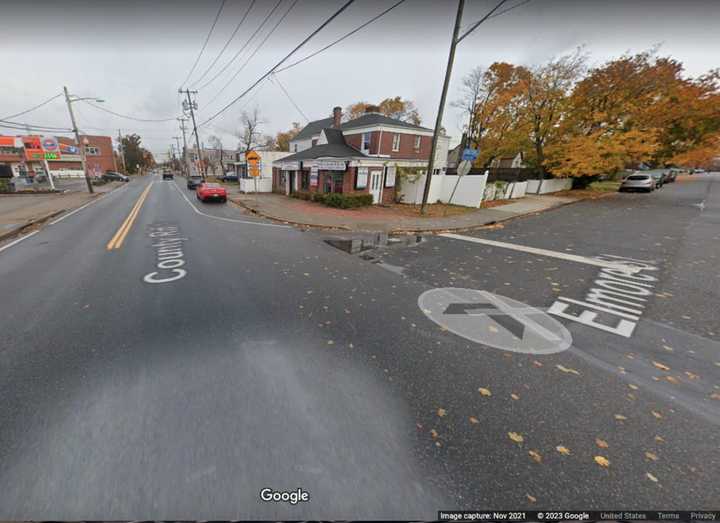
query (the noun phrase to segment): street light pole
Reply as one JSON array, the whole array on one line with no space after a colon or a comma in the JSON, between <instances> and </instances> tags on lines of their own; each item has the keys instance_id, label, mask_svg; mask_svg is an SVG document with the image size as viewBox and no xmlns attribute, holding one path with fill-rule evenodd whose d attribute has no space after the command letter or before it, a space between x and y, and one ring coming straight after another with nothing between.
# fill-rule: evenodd
<instances>
[{"instance_id":1,"label":"street light pole","mask_svg":"<svg viewBox=\"0 0 720 523\"><path fill-rule=\"evenodd\" d=\"M443 116L454 60L455 52L458 41L458 35L460 28L463 12L464 4L464 0L459 0L454 29L452 37L443 87L436 120L429 161L428 164L421 208L421 214L425 214L431 186L438 140L442 123Z\"/></svg>"},{"instance_id":2,"label":"street light pole","mask_svg":"<svg viewBox=\"0 0 720 523\"><path fill-rule=\"evenodd\" d=\"M72 108L72 102L66 86L64 86L64 92L70 116L73 130L80 151L81 163L89 193L95 193L87 170L84 144L81 142L74 114Z\"/></svg>"}]
</instances>

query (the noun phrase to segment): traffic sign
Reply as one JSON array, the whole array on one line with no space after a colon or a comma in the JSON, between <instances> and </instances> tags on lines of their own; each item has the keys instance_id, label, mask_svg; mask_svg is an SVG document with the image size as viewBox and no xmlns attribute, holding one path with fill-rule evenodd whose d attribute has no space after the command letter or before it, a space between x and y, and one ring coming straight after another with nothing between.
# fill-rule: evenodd
<instances>
[{"instance_id":1,"label":"traffic sign","mask_svg":"<svg viewBox=\"0 0 720 523\"><path fill-rule=\"evenodd\" d=\"M462 160L473 161L478 158L479 152L477 149L467 148L466 147L463 151L462 156Z\"/></svg>"},{"instance_id":2,"label":"traffic sign","mask_svg":"<svg viewBox=\"0 0 720 523\"><path fill-rule=\"evenodd\" d=\"M245 155L248 170L248 174L253 177L259 177L261 173L260 164L261 156L255 151L248 151Z\"/></svg>"},{"instance_id":3,"label":"traffic sign","mask_svg":"<svg viewBox=\"0 0 720 523\"><path fill-rule=\"evenodd\" d=\"M457 167L457 175L460 176L464 176L468 174L472 167L472 163L469 161L464 160L460 162Z\"/></svg>"},{"instance_id":4,"label":"traffic sign","mask_svg":"<svg viewBox=\"0 0 720 523\"><path fill-rule=\"evenodd\" d=\"M434 322L459 336L477 343L512 352L532 354L550 354L564 351L572 345L572 338L568 330L559 322L542 311L512 299L485 291L462 288L437 288L424 292L418 299L419 308Z\"/></svg>"}]
</instances>

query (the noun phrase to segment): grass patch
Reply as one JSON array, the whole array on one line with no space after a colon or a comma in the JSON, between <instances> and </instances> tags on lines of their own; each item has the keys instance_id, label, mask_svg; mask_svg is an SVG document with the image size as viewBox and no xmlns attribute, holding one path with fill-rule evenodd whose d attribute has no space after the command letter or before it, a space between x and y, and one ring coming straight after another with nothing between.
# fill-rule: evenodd
<instances>
[{"instance_id":1,"label":"grass patch","mask_svg":"<svg viewBox=\"0 0 720 523\"><path fill-rule=\"evenodd\" d=\"M605 180L607 181L600 181L594 182L589 185L589 189L593 191L613 191L613 192L617 191L620 186L621 182L617 181Z\"/></svg>"}]
</instances>

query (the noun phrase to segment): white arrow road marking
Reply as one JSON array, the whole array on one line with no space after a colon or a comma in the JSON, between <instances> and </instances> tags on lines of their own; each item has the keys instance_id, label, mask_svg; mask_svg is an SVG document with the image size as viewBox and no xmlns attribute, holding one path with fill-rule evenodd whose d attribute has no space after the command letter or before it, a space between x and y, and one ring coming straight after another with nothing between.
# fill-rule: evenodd
<instances>
[{"instance_id":1,"label":"white arrow road marking","mask_svg":"<svg viewBox=\"0 0 720 523\"><path fill-rule=\"evenodd\" d=\"M438 236L464 241L508 249L543 256L556 258L574 262L606 268L621 270L631 274L639 272L639 269L625 264L600 260L594 258L544 249L510 243L468 236L450 233L443 233Z\"/></svg>"}]
</instances>

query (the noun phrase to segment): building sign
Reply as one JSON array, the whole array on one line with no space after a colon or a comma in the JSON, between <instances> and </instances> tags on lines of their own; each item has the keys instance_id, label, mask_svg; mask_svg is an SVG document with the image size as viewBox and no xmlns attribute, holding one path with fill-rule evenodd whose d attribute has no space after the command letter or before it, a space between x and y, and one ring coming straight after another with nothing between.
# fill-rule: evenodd
<instances>
[{"instance_id":1,"label":"building sign","mask_svg":"<svg viewBox=\"0 0 720 523\"><path fill-rule=\"evenodd\" d=\"M368 167L358 167L357 172L356 189L363 189L367 187L368 175Z\"/></svg>"},{"instance_id":2,"label":"building sign","mask_svg":"<svg viewBox=\"0 0 720 523\"><path fill-rule=\"evenodd\" d=\"M317 166L313 166L311 167L310 180L310 186L313 187L317 187L318 185L318 168Z\"/></svg>"},{"instance_id":3,"label":"building sign","mask_svg":"<svg viewBox=\"0 0 720 523\"><path fill-rule=\"evenodd\" d=\"M71 155L78 155L79 157L79 149L77 146L68 144L64 144L60 143L59 146L61 154L66 155L64 154Z\"/></svg>"},{"instance_id":4,"label":"building sign","mask_svg":"<svg viewBox=\"0 0 720 523\"><path fill-rule=\"evenodd\" d=\"M316 163L318 170L322 170L345 171L346 169L346 162L337 160L317 160Z\"/></svg>"},{"instance_id":5,"label":"building sign","mask_svg":"<svg viewBox=\"0 0 720 523\"><path fill-rule=\"evenodd\" d=\"M57 139L53 137L44 137L41 143L43 150L47 152L54 153L58 151L59 147Z\"/></svg>"},{"instance_id":6,"label":"building sign","mask_svg":"<svg viewBox=\"0 0 720 523\"><path fill-rule=\"evenodd\" d=\"M245 157L247 162L248 168L248 172L249 176L253 177L257 177L261 176L261 162L260 156L256 151L251 151L246 153Z\"/></svg>"},{"instance_id":7,"label":"building sign","mask_svg":"<svg viewBox=\"0 0 720 523\"><path fill-rule=\"evenodd\" d=\"M301 162L298 161L294 162L281 162L279 163L279 167L281 170L292 171L300 170L300 163Z\"/></svg>"},{"instance_id":8,"label":"building sign","mask_svg":"<svg viewBox=\"0 0 720 523\"><path fill-rule=\"evenodd\" d=\"M39 136L26 136L22 138L25 154L26 160L33 160L40 161L44 160L44 150L42 149L41 140Z\"/></svg>"},{"instance_id":9,"label":"building sign","mask_svg":"<svg viewBox=\"0 0 720 523\"><path fill-rule=\"evenodd\" d=\"M60 154L56 152L45 152L43 157L47 160L59 160L60 158Z\"/></svg>"},{"instance_id":10,"label":"building sign","mask_svg":"<svg viewBox=\"0 0 720 523\"><path fill-rule=\"evenodd\" d=\"M16 137L8 136L0 136L0 147L18 149L24 148L23 147L22 139Z\"/></svg>"}]
</instances>

